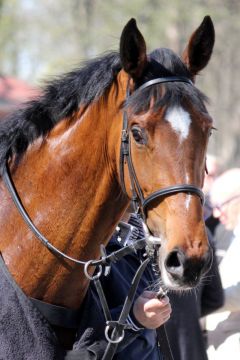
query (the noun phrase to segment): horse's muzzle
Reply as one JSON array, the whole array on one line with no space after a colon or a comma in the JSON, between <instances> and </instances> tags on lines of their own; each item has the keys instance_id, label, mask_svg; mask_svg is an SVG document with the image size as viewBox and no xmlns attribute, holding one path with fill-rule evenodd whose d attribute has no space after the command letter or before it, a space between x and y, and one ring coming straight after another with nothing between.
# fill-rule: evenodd
<instances>
[{"instance_id":1,"label":"horse's muzzle","mask_svg":"<svg viewBox=\"0 0 240 360\"><path fill-rule=\"evenodd\" d=\"M188 257L180 248L176 248L168 254L165 260L164 264L168 275L173 282L179 286L177 287L186 288L191 288L197 285L202 275L207 272L210 268L212 261L212 249L210 248L204 256L200 257Z\"/></svg>"}]
</instances>

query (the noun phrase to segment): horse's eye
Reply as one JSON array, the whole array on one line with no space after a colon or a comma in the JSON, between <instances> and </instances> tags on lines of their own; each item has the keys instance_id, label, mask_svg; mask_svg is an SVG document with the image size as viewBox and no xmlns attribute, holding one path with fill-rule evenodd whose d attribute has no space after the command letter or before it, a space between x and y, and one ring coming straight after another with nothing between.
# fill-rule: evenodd
<instances>
[{"instance_id":1,"label":"horse's eye","mask_svg":"<svg viewBox=\"0 0 240 360\"><path fill-rule=\"evenodd\" d=\"M133 126L132 129L131 129L134 140L139 144L146 144L146 137L141 128L137 126Z\"/></svg>"},{"instance_id":2,"label":"horse's eye","mask_svg":"<svg viewBox=\"0 0 240 360\"><path fill-rule=\"evenodd\" d=\"M213 130L217 130L217 128L213 127L212 126L209 130L209 137L212 135L213 131Z\"/></svg>"}]
</instances>

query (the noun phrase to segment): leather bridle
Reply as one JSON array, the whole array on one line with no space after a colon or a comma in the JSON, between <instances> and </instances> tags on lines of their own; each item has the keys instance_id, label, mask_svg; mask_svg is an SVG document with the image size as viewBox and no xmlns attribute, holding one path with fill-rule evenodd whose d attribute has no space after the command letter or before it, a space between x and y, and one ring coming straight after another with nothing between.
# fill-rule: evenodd
<instances>
[{"instance_id":1,"label":"leather bridle","mask_svg":"<svg viewBox=\"0 0 240 360\"><path fill-rule=\"evenodd\" d=\"M161 201L164 197L179 193L185 193L197 195L200 199L203 206L204 202L204 194L202 190L198 187L192 184L178 184L170 186L160 189L145 197L142 190L137 177L133 163L131 153L131 137L129 136L128 121L127 111L125 109L123 116L123 124L121 140L120 159L120 178L121 186L125 194L128 196L126 189L124 171L125 164L127 164L131 187L132 197L131 199L135 212L141 211L141 215L145 218L147 208L154 200L158 199ZM145 83L137 89L138 92L148 87L156 84L172 82L183 82L188 84L193 85L192 81L186 77L176 76L172 76L170 77L162 77L151 80ZM131 96L128 88L127 93L127 99Z\"/></svg>"}]
</instances>

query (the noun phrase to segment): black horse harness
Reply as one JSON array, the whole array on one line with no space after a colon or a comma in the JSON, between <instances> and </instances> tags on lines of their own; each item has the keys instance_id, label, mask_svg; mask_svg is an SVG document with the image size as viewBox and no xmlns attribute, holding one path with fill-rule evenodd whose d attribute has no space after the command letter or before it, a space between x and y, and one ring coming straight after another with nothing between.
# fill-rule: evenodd
<instances>
[{"instance_id":1,"label":"black horse harness","mask_svg":"<svg viewBox=\"0 0 240 360\"><path fill-rule=\"evenodd\" d=\"M116 352L118 343L124 338L124 329L130 328L126 321L127 317L133 304L137 288L142 275L150 259L149 257L142 262L136 273L126 298L118 321L112 321L111 316L101 284L99 279L102 273L103 268L109 268L111 263L119 260L124 256L137 250L145 247L148 255L152 255L156 248L161 245L160 239L150 235L144 221L146 213L146 209L153 200L158 199L160 200L167 196L178 193L187 193L197 195L203 204L204 200L204 195L201 189L191 184L179 184L167 187L156 191L145 198L138 180L131 157L131 143L128 128L128 120L126 111L124 111L123 118L123 125L121 141L120 168L120 178L123 191L127 194L124 179L124 164L127 164L131 186L132 196L132 201L136 214L135 214L142 223L144 231L144 237L125 246L119 250L107 255L104 246L101 247L101 258L98 260L91 260L84 262L71 257L59 250L48 241L35 226L23 206L10 175L7 162L3 168L2 178L19 212L27 225L39 240L55 255L65 260L69 260L84 266L84 272L88 279L94 281L102 306L106 321L106 327L105 334L108 344L104 355L103 360L111 360ZM138 88L139 91L155 84L171 82L184 82L192 85L191 80L185 77L175 76L158 78L148 81ZM158 331L159 337L162 341L161 345L164 351L164 359L169 360L173 359L166 335L164 325ZM33 302L44 312L49 313L58 312L55 305L45 304L34 298ZM95 266L96 270L93 276L89 274L89 266ZM64 313L59 318L64 318ZM138 213L140 208L142 214ZM59 315L56 316L58 322Z\"/></svg>"}]
</instances>

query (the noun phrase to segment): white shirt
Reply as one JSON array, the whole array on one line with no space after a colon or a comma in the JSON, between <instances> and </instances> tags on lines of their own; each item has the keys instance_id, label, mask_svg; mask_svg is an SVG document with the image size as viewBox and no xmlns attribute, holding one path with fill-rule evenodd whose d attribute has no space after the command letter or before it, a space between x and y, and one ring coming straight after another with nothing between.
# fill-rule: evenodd
<instances>
[{"instance_id":1,"label":"white shirt","mask_svg":"<svg viewBox=\"0 0 240 360\"><path fill-rule=\"evenodd\" d=\"M223 307L219 311L227 310L232 311L240 311L240 224L234 229L234 236L228 249L224 257L219 266L219 270L225 295L225 303Z\"/></svg>"},{"instance_id":2,"label":"white shirt","mask_svg":"<svg viewBox=\"0 0 240 360\"><path fill-rule=\"evenodd\" d=\"M235 360L240 360L240 224L234 229L234 235L224 257L219 266L219 270L223 286L225 298L224 306L215 313L207 316L206 322L206 326L209 336L209 343L210 345L207 352L208 354L209 360L224 360L228 359Z\"/></svg>"}]
</instances>

